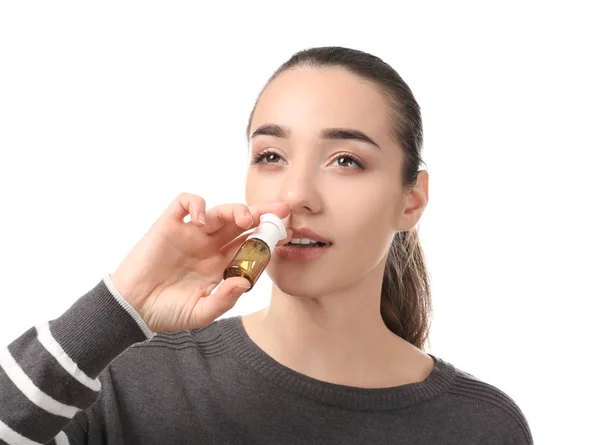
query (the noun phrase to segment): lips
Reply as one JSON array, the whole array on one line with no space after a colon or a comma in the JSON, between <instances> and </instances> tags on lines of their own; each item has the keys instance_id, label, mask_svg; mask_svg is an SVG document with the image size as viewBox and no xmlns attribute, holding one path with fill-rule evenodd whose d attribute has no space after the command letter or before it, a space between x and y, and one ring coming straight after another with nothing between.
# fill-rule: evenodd
<instances>
[{"instance_id":1,"label":"lips","mask_svg":"<svg viewBox=\"0 0 600 445\"><path fill-rule=\"evenodd\" d=\"M319 247L312 247L308 246L306 247L286 244L288 245L277 246L275 249L275 253L281 260L300 263L306 263L315 260L329 251L329 245L323 245Z\"/></svg>"},{"instance_id":2,"label":"lips","mask_svg":"<svg viewBox=\"0 0 600 445\"><path fill-rule=\"evenodd\" d=\"M306 228L291 228L292 232L292 238L307 238L316 241L320 242L326 245L331 245L332 243L331 241L310 229Z\"/></svg>"}]
</instances>

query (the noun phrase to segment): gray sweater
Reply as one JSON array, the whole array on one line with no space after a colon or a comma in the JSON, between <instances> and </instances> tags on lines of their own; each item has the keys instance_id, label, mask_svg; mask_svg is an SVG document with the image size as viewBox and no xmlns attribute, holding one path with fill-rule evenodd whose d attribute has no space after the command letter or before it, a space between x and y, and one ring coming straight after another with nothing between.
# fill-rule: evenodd
<instances>
[{"instance_id":1,"label":"gray sweater","mask_svg":"<svg viewBox=\"0 0 600 445\"><path fill-rule=\"evenodd\" d=\"M526 418L513 400L503 392L433 355L435 368L425 381L392 388L374 389L349 387L316 380L285 367L266 354L247 335L239 317L222 318L201 329L154 335L128 303L118 294L108 276L55 320L31 328L0 352L0 444L217 444L533 444Z\"/></svg>"}]
</instances>

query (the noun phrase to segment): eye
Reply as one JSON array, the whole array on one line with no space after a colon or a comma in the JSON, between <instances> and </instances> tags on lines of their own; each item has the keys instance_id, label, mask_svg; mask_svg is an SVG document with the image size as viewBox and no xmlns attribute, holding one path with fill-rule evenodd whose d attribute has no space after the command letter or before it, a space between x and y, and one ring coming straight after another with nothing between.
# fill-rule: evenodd
<instances>
[{"instance_id":1,"label":"eye","mask_svg":"<svg viewBox=\"0 0 600 445\"><path fill-rule=\"evenodd\" d=\"M338 166L346 169L351 168L358 168L364 170L366 169L363 163L354 156L348 153L339 153L333 162L339 162ZM265 150L252 158L251 164L276 164L280 162L278 161L283 161L281 156L275 152L270 150Z\"/></svg>"},{"instance_id":2,"label":"eye","mask_svg":"<svg viewBox=\"0 0 600 445\"><path fill-rule=\"evenodd\" d=\"M352 155L348 153L340 153L336 158L334 162L339 162L338 166L352 168L352 165L347 165L354 163L355 166L363 170L365 169L365 166L356 158Z\"/></svg>"},{"instance_id":3,"label":"eye","mask_svg":"<svg viewBox=\"0 0 600 445\"><path fill-rule=\"evenodd\" d=\"M272 164L277 163L277 161L281 159L281 156L274 152L269 150L266 150L253 157L251 163L254 164Z\"/></svg>"}]
</instances>

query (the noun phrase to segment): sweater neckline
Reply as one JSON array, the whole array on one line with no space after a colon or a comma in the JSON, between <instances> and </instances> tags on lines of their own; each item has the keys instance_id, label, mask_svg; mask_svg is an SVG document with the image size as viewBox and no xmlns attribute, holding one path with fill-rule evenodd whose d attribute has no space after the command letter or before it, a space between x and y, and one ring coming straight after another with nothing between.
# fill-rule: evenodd
<instances>
[{"instance_id":1,"label":"sweater neckline","mask_svg":"<svg viewBox=\"0 0 600 445\"><path fill-rule=\"evenodd\" d=\"M456 375L457 371L454 366L438 357L428 353L435 363L432 372L423 381L399 386L382 388L365 388L349 386L322 381L302 374L278 362L261 349L249 336L243 325L241 315L219 320L220 334L231 350L238 359L268 380L289 392L311 400L346 409L361 410L388 410L404 408L438 397L449 388Z\"/></svg>"}]
</instances>

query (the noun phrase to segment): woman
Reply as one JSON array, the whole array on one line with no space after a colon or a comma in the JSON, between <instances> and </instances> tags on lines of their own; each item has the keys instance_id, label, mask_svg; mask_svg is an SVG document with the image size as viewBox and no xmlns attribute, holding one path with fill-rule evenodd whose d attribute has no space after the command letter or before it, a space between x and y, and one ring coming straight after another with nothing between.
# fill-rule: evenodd
<instances>
[{"instance_id":1,"label":"woman","mask_svg":"<svg viewBox=\"0 0 600 445\"><path fill-rule=\"evenodd\" d=\"M29 330L11 344L0 358L0 443L142 444L191 443L363 444L368 443L492 443L533 444L526 418L508 395L423 350L429 332L430 290L416 227L428 201L428 172L420 169L422 138L420 109L408 86L390 66L372 55L342 47L313 48L296 54L272 76L258 99L247 126L251 155L246 187L246 204L223 205L207 210L201 197L183 193L172 203L112 275L107 276L58 319ZM219 285L224 267L262 213L273 212L285 220L289 236L280 243L267 270L273 282L270 306L247 316L216 319L230 309L250 284L243 277L229 278ZM303 242L313 247L296 247Z\"/></svg>"}]
</instances>

